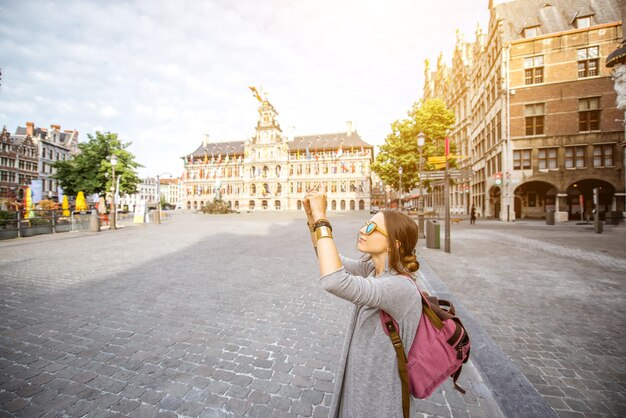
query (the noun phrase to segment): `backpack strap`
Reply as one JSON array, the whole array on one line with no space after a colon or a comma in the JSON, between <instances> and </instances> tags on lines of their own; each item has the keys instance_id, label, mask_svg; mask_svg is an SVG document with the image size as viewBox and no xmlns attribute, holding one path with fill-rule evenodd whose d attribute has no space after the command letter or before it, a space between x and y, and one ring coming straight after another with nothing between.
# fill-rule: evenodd
<instances>
[{"instance_id":1,"label":"backpack strap","mask_svg":"<svg viewBox=\"0 0 626 418\"><path fill-rule=\"evenodd\" d=\"M384 322L385 328L395 350L398 362L398 370L401 382L402 392L402 405L404 418L409 418L410 408L410 398L407 365L407 360L402 341L395 322L392 317L385 312L380 310L381 321L382 320L387 322Z\"/></svg>"}]
</instances>

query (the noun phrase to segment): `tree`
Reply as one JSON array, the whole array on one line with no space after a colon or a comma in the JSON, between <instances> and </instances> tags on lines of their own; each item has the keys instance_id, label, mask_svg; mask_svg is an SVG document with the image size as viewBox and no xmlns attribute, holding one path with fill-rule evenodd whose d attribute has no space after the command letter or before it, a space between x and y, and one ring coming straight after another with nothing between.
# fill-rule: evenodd
<instances>
[{"instance_id":1,"label":"tree","mask_svg":"<svg viewBox=\"0 0 626 418\"><path fill-rule=\"evenodd\" d=\"M81 152L71 160L57 161L51 165L57 170L52 177L58 180L65 193L69 195L76 196L78 192L82 191L86 194L92 194L96 193L101 196L105 196L111 189L112 183L112 169L109 157L113 154L117 156L118 161L115 168L116 176L120 176L120 193L134 194L137 190L137 186L140 182L136 169L143 166L134 161L135 156L127 149L132 143L122 143L116 134L108 132L102 133L97 131L94 135L88 134L88 141L77 145Z\"/></svg>"},{"instance_id":2,"label":"tree","mask_svg":"<svg viewBox=\"0 0 626 418\"><path fill-rule=\"evenodd\" d=\"M400 188L398 167L403 167L402 181L403 191L409 190L416 186L419 181L419 153L417 143L417 135L422 131L426 137L422 152L424 162L422 167L423 171L434 170L433 166L427 163L428 156L443 156L445 148L445 136L455 122L454 113L446 107L442 99L429 99L423 102L415 103L408 112L408 118L394 121L391 125L391 132L387 137L384 144L380 148L380 152L372 165L372 170L378 174L385 183L396 189ZM454 154L454 147L451 143L450 154ZM450 160L450 167L454 167L454 160Z\"/></svg>"}]
</instances>

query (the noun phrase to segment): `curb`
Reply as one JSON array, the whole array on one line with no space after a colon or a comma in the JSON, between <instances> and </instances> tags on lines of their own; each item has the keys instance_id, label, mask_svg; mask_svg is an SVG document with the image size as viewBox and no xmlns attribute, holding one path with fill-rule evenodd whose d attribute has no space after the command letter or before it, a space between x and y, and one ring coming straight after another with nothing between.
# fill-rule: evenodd
<instances>
[{"instance_id":1,"label":"curb","mask_svg":"<svg viewBox=\"0 0 626 418\"><path fill-rule=\"evenodd\" d=\"M421 279L439 298L448 300L452 302L458 315L462 320L472 339L471 359L491 391L494 398L506 417L558 417L555 412L517 367L498 346L469 311L467 311L455 297L450 290L423 258L419 257L420 268L418 272Z\"/></svg>"}]
</instances>

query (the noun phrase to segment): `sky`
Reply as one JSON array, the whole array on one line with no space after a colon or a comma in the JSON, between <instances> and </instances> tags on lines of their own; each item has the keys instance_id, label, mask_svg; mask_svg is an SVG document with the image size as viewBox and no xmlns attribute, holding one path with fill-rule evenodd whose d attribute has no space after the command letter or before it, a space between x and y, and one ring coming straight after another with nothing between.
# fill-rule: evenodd
<instances>
[{"instance_id":1,"label":"sky","mask_svg":"<svg viewBox=\"0 0 626 418\"><path fill-rule=\"evenodd\" d=\"M278 120L285 134L291 129L296 136L346 131L346 121L351 121L364 142L381 146L394 120L404 118L411 105L421 99L425 58L435 63L440 51L449 63L458 30L467 40L472 41L478 24L485 29L488 19L488 0L313 0L235 0L173 1L169 0L95 1L0 0L0 123L11 132L30 121L47 129L53 124L79 131L80 142L97 131L117 133L144 167L138 170L141 176L180 176L184 167L181 158L201 145L204 133L209 135L209 142L242 141L254 134L258 103L247 86L261 87L278 112Z\"/></svg>"}]
</instances>

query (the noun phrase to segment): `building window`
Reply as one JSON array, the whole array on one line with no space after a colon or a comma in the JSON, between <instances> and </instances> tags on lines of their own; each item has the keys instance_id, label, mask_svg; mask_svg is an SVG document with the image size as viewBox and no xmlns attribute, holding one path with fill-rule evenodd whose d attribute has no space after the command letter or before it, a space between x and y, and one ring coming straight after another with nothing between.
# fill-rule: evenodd
<instances>
[{"instance_id":1,"label":"building window","mask_svg":"<svg viewBox=\"0 0 626 418\"><path fill-rule=\"evenodd\" d=\"M548 148L546 149L539 149L538 156L538 168L543 170L548 169L558 169L558 148Z\"/></svg>"},{"instance_id":2,"label":"building window","mask_svg":"<svg viewBox=\"0 0 626 418\"><path fill-rule=\"evenodd\" d=\"M599 97L589 98L579 99L579 131L583 132L595 130L599 130L600 114Z\"/></svg>"},{"instance_id":3,"label":"building window","mask_svg":"<svg viewBox=\"0 0 626 418\"><path fill-rule=\"evenodd\" d=\"M587 16L585 17L578 17L576 20L576 28L579 29L583 28L587 28L591 26L591 16Z\"/></svg>"},{"instance_id":4,"label":"building window","mask_svg":"<svg viewBox=\"0 0 626 418\"><path fill-rule=\"evenodd\" d=\"M531 150L513 150L513 166L514 170L529 169L531 168Z\"/></svg>"},{"instance_id":5,"label":"building window","mask_svg":"<svg viewBox=\"0 0 626 418\"><path fill-rule=\"evenodd\" d=\"M611 167L615 164L613 162L614 148L613 144L605 144L601 145L595 145L593 151L593 163L594 167Z\"/></svg>"},{"instance_id":6,"label":"building window","mask_svg":"<svg viewBox=\"0 0 626 418\"><path fill-rule=\"evenodd\" d=\"M523 29L524 38L529 38L538 36L539 32L539 26L531 26L533 27L528 27Z\"/></svg>"},{"instance_id":7,"label":"building window","mask_svg":"<svg viewBox=\"0 0 626 418\"><path fill-rule=\"evenodd\" d=\"M574 147L565 147L565 168L585 168L585 146L576 146Z\"/></svg>"},{"instance_id":8,"label":"building window","mask_svg":"<svg viewBox=\"0 0 626 418\"><path fill-rule=\"evenodd\" d=\"M535 84L543 82L544 68L544 63L543 56L542 55L538 56L530 57L524 59L525 79L525 84Z\"/></svg>"},{"instance_id":9,"label":"building window","mask_svg":"<svg viewBox=\"0 0 626 418\"><path fill-rule=\"evenodd\" d=\"M544 134L544 117L545 111L543 103L536 103L538 104L525 105L525 127L526 135L530 136L533 135L540 135Z\"/></svg>"},{"instance_id":10,"label":"building window","mask_svg":"<svg viewBox=\"0 0 626 418\"><path fill-rule=\"evenodd\" d=\"M599 47L595 46L595 47L582 48L577 50L578 72L578 77L581 78L585 77L598 76L599 60Z\"/></svg>"}]
</instances>

